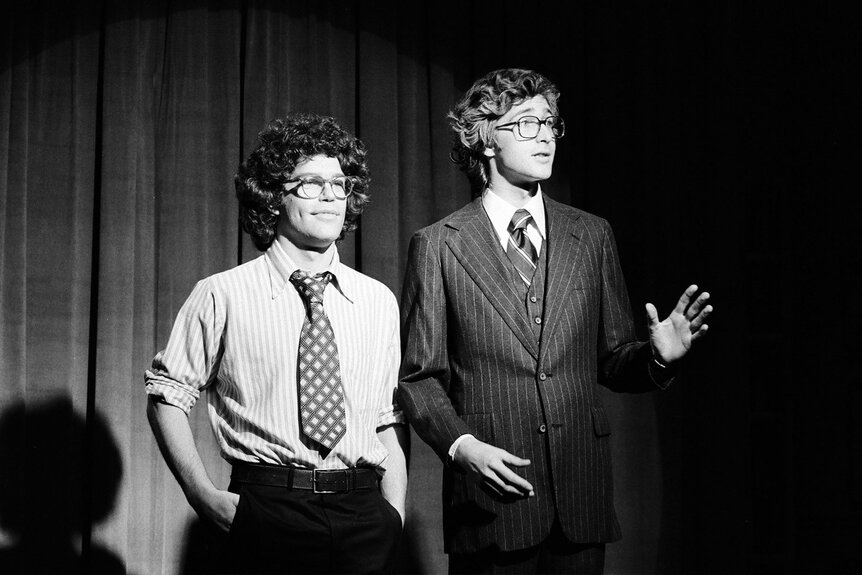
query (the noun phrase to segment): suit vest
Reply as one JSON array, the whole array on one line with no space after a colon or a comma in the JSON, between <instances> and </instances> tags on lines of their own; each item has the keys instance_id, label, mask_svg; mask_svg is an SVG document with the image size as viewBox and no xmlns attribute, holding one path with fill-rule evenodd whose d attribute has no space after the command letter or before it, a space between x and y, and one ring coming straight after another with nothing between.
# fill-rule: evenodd
<instances>
[{"instance_id":1,"label":"suit vest","mask_svg":"<svg viewBox=\"0 0 862 575\"><path fill-rule=\"evenodd\" d=\"M536 269L530 285L528 286L523 282L514 265L510 263L511 279L521 300L524 304L521 313L525 315L531 327L537 342L540 340L544 318L543 314L544 306L548 247L548 243L546 239L543 243Z\"/></svg>"}]
</instances>

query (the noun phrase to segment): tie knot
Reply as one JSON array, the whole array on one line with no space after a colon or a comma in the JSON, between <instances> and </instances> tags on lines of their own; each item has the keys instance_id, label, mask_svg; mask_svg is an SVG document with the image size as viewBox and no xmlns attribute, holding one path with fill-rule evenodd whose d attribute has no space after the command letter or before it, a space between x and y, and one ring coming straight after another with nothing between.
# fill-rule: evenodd
<instances>
[{"instance_id":1,"label":"tie knot","mask_svg":"<svg viewBox=\"0 0 862 575\"><path fill-rule=\"evenodd\" d=\"M524 230L532 219L531 213L524 209L517 209L513 215L509 225L508 230L510 233L519 229Z\"/></svg>"},{"instance_id":2,"label":"tie knot","mask_svg":"<svg viewBox=\"0 0 862 575\"><path fill-rule=\"evenodd\" d=\"M324 290L333 277L329 271L319 273L312 276L300 270L296 270L290 277L290 281L296 288L303 299L309 303L322 303Z\"/></svg>"}]
</instances>

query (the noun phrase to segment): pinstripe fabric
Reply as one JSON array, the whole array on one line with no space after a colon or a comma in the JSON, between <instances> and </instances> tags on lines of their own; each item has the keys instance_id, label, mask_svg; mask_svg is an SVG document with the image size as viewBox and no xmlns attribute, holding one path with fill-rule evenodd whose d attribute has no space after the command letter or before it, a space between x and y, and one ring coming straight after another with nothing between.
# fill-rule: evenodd
<instances>
[{"instance_id":1,"label":"pinstripe fabric","mask_svg":"<svg viewBox=\"0 0 862 575\"><path fill-rule=\"evenodd\" d=\"M402 299L403 355L398 400L417 432L446 463L449 446L464 432L532 461L531 465L518 471L535 487L536 497L506 503L493 499L448 465L444 474L444 525L446 552L472 552L495 544L505 551L536 545L548 536L556 511L567 538L580 543L614 541L621 536L613 505L609 436L610 427L596 387L599 383L621 392L657 389L648 372L649 346L636 341L629 303L611 229L605 220L545 198L547 221L547 265L543 328L537 344L512 278L509 264L479 199L439 222L417 232L412 239ZM543 422L548 428L546 435L537 431Z\"/></svg>"},{"instance_id":2,"label":"pinstripe fabric","mask_svg":"<svg viewBox=\"0 0 862 575\"><path fill-rule=\"evenodd\" d=\"M224 459L301 466L324 469L383 464L388 453L375 434L378 428L404 419L394 400L400 356L397 301L386 286L341 264L333 247L333 264L328 268L336 278L324 291L324 302L338 345L348 432L327 457L322 459L314 443L300 435L297 393L297 348L306 311L301 298L288 280L296 267L276 242L263 256L230 270L199 281L180 310L166 348L154 357L152 368L146 372L146 391L188 412L194 405L202 389L209 389L207 396L210 419Z\"/></svg>"}]
</instances>

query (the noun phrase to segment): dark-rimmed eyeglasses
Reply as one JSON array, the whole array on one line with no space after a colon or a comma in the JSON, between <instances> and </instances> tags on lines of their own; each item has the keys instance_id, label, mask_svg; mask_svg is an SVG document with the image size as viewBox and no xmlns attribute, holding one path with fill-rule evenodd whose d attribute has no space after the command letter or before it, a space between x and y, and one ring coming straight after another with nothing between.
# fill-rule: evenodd
<instances>
[{"instance_id":1,"label":"dark-rimmed eyeglasses","mask_svg":"<svg viewBox=\"0 0 862 575\"><path fill-rule=\"evenodd\" d=\"M503 124L496 126L497 130L504 129L517 131L518 136L524 139L532 139L537 137L540 131L542 125L547 126L555 139L563 138L565 131L565 124L562 118L558 116L549 116L544 119L541 119L535 116L525 116L516 121Z\"/></svg>"},{"instance_id":2,"label":"dark-rimmed eyeglasses","mask_svg":"<svg viewBox=\"0 0 862 575\"><path fill-rule=\"evenodd\" d=\"M306 199L315 199L321 195L326 185L329 184L331 190L336 199L344 199L353 194L354 178L347 176L341 175L326 179L320 176L313 174L308 174L287 180L286 184L300 183L298 186L286 190L295 192L298 197Z\"/></svg>"}]
</instances>

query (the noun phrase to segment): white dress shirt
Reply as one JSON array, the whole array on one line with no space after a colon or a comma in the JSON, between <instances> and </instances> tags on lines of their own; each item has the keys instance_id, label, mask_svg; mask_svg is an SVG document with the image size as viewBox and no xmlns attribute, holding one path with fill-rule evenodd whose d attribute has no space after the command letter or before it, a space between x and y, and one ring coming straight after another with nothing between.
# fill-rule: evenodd
<instances>
[{"instance_id":1,"label":"white dress shirt","mask_svg":"<svg viewBox=\"0 0 862 575\"><path fill-rule=\"evenodd\" d=\"M546 235L546 215L540 186L537 192L524 206L517 208L499 196L491 189L486 189L482 196L482 204L497 235L504 252L506 251L509 239L508 226L516 210L521 209L527 210L533 218L527 227L526 232L538 255L540 254Z\"/></svg>"},{"instance_id":2,"label":"white dress shirt","mask_svg":"<svg viewBox=\"0 0 862 575\"><path fill-rule=\"evenodd\" d=\"M338 349L345 404L347 433L324 459L314 442L301 435L297 391L297 354L299 338L306 312L302 299L289 278L297 267L276 241L257 259L199 281L179 312L166 348L157 354L145 376L147 393L188 412L195 404L202 390L207 389L209 417L223 457L229 461L257 462L325 469L365 466L381 466L389 453L377 437L377 429L405 421L395 402L400 357L399 312L395 296L385 285L340 263L334 244L329 269L335 278L324 291L324 309L332 325Z\"/></svg>"}]
</instances>

